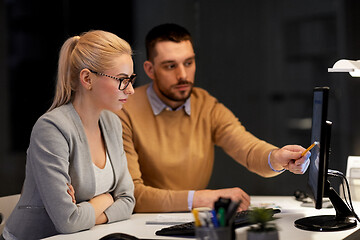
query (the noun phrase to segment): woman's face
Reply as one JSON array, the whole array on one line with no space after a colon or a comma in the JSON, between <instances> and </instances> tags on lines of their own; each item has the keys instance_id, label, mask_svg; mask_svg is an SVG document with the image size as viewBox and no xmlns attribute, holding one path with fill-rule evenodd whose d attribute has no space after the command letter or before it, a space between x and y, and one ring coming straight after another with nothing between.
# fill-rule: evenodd
<instances>
[{"instance_id":1,"label":"woman's face","mask_svg":"<svg viewBox=\"0 0 360 240\"><path fill-rule=\"evenodd\" d=\"M133 85L130 83L125 90L119 90L120 81L107 76L103 76L98 74L91 73L96 81L92 81L92 91L90 91L94 101L93 101L96 106L101 109L106 109L111 111L116 112L122 109L124 103L126 103L128 96L134 93ZM113 68L107 70L101 73L118 78L130 77L133 73L133 61L131 55L124 54L120 56L115 58L114 61Z\"/></svg>"}]
</instances>

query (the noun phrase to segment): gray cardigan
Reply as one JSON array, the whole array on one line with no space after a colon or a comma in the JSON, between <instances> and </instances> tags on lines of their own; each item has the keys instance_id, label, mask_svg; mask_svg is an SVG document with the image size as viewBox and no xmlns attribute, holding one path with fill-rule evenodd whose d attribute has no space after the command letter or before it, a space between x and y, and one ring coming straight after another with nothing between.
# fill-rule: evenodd
<instances>
[{"instance_id":1,"label":"gray cardigan","mask_svg":"<svg viewBox=\"0 0 360 240\"><path fill-rule=\"evenodd\" d=\"M55 109L39 118L32 130L29 147L27 151L26 175L20 200L6 223L6 231L17 239L38 239L61 233L71 233L91 228L95 225L95 214L92 206L88 201L95 195L95 177L89 147L80 117L71 103ZM116 221L127 219L131 216L135 203L135 199L133 195L134 188L131 176L128 171L126 156L123 148L122 133L122 128L120 120L115 114L108 111L102 111L99 121L115 176L115 184L109 191L116 202L105 211L109 223ZM67 192L67 183L73 184L77 204L72 203L72 199Z\"/></svg>"}]
</instances>

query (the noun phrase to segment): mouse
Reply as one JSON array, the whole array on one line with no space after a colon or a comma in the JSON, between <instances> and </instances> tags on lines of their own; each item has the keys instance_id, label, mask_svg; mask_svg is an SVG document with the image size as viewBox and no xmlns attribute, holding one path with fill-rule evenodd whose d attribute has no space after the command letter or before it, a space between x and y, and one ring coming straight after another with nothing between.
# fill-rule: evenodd
<instances>
[{"instance_id":1,"label":"mouse","mask_svg":"<svg viewBox=\"0 0 360 240\"><path fill-rule=\"evenodd\" d=\"M113 233L106 235L99 239L100 240L138 240L140 239L136 237L128 234L122 233Z\"/></svg>"}]
</instances>

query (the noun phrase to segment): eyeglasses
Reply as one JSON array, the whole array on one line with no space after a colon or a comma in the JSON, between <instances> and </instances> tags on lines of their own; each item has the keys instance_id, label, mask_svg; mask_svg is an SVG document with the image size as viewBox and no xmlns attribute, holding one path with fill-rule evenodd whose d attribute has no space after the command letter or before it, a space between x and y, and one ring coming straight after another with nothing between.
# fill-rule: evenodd
<instances>
[{"instance_id":1,"label":"eyeglasses","mask_svg":"<svg viewBox=\"0 0 360 240\"><path fill-rule=\"evenodd\" d=\"M95 74L105 76L119 81L119 84L118 89L122 91L126 89L131 82L132 86L136 78L136 74L132 74L131 76L127 77L120 77L120 78L113 76L98 72L94 71L90 69L89 70L89 71Z\"/></svg>"}]
</instances>

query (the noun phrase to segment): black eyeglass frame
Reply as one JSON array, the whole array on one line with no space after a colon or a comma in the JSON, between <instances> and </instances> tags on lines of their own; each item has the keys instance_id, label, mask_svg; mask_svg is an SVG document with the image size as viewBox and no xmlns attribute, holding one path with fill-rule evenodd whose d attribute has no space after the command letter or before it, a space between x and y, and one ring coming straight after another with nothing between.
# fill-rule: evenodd
<instances>
[{"instance_id":1,"label":"black eyeglass frame","mask_svg":"<svg viewBox=\"0 0 360 240\"><path fill-rule=\"evenodd\" d=\"M137 75L135 74L130 75L132 76L126 77L120 77L120 78L106 74L102 73L89 69L89 71L95 74L108 77L119 81L119 84L118 89L122 91L126 89L131 82L132 86L135 80ZM125 84L125 87L121 88L122 82L126 80L130 80Z\"/></svg>"}]
</instances>

